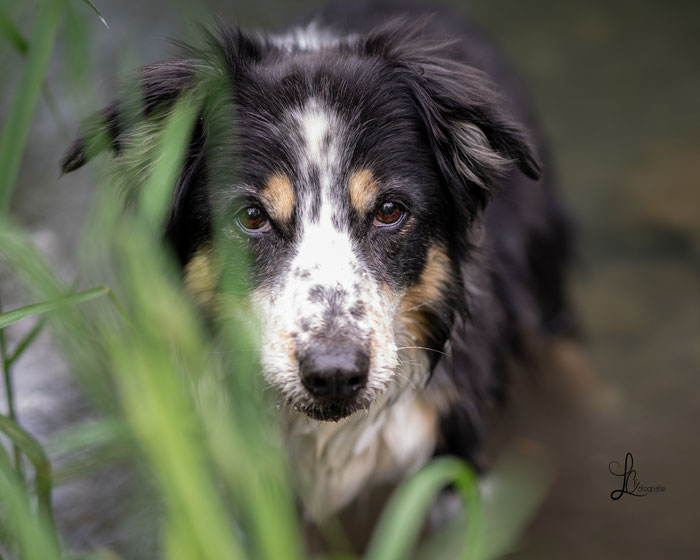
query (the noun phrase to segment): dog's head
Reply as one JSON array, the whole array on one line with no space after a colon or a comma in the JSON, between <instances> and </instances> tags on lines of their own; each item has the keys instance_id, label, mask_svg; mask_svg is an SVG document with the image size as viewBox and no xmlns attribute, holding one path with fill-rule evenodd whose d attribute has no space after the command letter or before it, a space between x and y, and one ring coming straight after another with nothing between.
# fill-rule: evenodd
<instances>
[{"instance_id":1,"label":"dog's head","mask_svg":"<svg viewBox=\"0 0 700 560\"><path fill-rule=\"evenodd\" d=\"M146 67L140 82L144 96L139 119L147 121L158 111L167 111L178 96L194 86L203 67L225 73L228 85L212 95L232 105L229 122L210 122L215 112L203 111L193 134L176 193L167 232L195 289L200 283L208 243L219 229L249 247L252 265L252 298L264 328L262 364L266 378L290 404L317 420L337 420L369 406L390 386L424 383L430 371L418 372L400 356L405 348L428 351L434 366L448 337L455 315L466 310L461 265L471 248L471 232L500 175L513 164L533 179L540 171L522 129L505 115L487 78L474 69L442 57L440 48L424 44L397 25L368 35L340 39L315 30L293 37L260 38L227 29L210 41L210 49L184 60ZM133 132L135 118L124 118L123 104L115 103L103 113L100 124L110 132L114 150L121 155L144 136ZM81 166L89 155L85 135L69 150L62 165L66 172ZM210 139L214 128L235 151L235 169L213 164L222 148Z\"/></svg>"}]
</instances>

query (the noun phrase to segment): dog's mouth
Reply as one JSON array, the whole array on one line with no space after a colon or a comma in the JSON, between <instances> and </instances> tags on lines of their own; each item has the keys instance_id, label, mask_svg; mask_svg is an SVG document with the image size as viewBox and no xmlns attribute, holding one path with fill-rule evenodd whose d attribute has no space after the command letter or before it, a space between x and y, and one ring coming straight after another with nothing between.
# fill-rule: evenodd
<instances>
[{"instance_id":1,"label":"dog's mouth","mask_svg":"<svg viewBox=\"0 0 700 560\"><path fill-rule=\"evenodd\" d=\"M297 409L305 414L309 417L315 420L322 421L336 422L360 410L368 407L356 399L335 399L333 400L324 400L316 401L309 405L297 406Z\"/></svg>"}]
</instances>

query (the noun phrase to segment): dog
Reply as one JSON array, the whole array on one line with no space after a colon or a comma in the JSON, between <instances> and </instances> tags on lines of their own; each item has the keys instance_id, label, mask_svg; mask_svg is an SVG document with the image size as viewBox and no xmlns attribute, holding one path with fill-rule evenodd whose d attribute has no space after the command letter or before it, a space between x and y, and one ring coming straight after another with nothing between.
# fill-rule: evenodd
<instances>
[{"instance_id":1,"label":"dog","mask_svg":"<svg viewBox=\"0 0 700 560\"><path fill-rule=\"evenodd\" d=\"M223 76L223 86L208 94L212 106L231 106L229 114L202 109L194 126L164 233L182 265L185 282L204 308L215 300L216 272L212 272L211 247L216 236L247 247L250 254L251 300L264 329L260 360L265 379L285 407L285 436L300 495L309 519L320 522L386 485L396 484L436 455L452 454L478 465L486 409L506 396L512 363L526 363L536 347L573 329L566 292L566 275L571 253L572 227L558 195L531 106L516 76L482 33L450 12L422 7L373 3L333 6L314 14L310 21L276 34L251 33L224 25L208 35L206 47L187 49L181 58L144 67L139 79L141 103L137 110L118 100L89 122L61 161L64 173L79 168L100 150L93 138L106 132L109 148L118 160L133 158L182 95L196 87L204 74ZM228 168L211 138L213 131L234 157ZM135 184L148 165L136 165Z\"/></svg>"}]
</instances>

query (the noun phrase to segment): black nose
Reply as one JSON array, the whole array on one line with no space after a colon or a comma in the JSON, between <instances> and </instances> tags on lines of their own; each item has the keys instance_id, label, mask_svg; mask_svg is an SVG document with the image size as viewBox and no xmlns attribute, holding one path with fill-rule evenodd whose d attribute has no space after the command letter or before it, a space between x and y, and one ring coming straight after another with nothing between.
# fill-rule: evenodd
<instances>
[{"instance_id":1,"label":"black nose","mask_svg":"<svg viewBox=\"0 0 700 560\"><path fill-rule=\"evenodd\" d=\"M314 397L332 399L347 399L355 396L366 383L369 367L369 357L367 352L357 344L317 344L304 353L300 360L301 381L307 389Z\"/></svg>"}]
</instances>

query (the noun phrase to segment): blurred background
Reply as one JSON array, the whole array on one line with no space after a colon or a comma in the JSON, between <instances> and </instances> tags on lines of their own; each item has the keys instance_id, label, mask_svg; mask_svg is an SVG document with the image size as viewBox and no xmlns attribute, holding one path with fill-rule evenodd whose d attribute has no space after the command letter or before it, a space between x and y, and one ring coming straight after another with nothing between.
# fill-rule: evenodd
<instances>
[{"instance_id":1,"label":"blurred background","mask_svg":"<svg viewBox=\"0 0 700 560\"><path fill-rule=\"evenodd\" d=\"M583 330L588 358L605 386L606 402L575 426L557 455L558 469L551 489L511 558L689 558L700 558L697 518L700 485L700 294L700 3L693 0L658 1L592 0L582 4L547 0L473 0L469 2L445 2L483 26L509 56L529 87L556 162L562 193L579 227L578 257L571 279L574 299ZM209 23L214 14L252 29L275 29L306 14L318 1L124 0L97 3L109 25L109 31L87 10L83 16L93 42L88 52L98 78L93 91L73 92L64 85L66 37L59 36L48 80L59 123L42 97L11 206L12 216L30 231L35 241L70 278L82 225L91 201L93 178L88 168L59 179L57 163L79 120L109 100L123 71L170 56L176 50L168 40L195 36L195 22ZM41 439L87 413L61 360L44 334L40 344L16 365L16 388L21 422ZM116 472L102 471L89 485L59 487L56 494L57 515L77 546L111 542L114 527L93 512L106 505L118 509L126 482ZM610 492L621 484L607 471L610 461L623 462L627 451L633 453L638 479L645 485L664 484L666 493L610 500ZM0 126L19 75L20 56L5 48L0 56ZM2 286L5 306L9 309L25 302L21 293L5 282ZM23 12L30 22L31 3L13 9L22 28ZM10 332L11 341L23 335L22 328ZM560 428L558 417L550 417L551 427Z\"/></svg>"}]
</instances>

